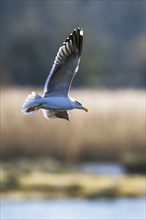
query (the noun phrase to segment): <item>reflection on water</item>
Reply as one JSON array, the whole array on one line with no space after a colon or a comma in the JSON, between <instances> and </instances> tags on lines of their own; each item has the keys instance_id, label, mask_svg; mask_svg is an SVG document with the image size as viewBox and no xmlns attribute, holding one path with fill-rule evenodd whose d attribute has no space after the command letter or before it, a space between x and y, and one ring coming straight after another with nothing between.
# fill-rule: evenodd
<instances>
[{"instance_id":1,"label":"reflection on water","mask_svg":"<svg viewBox=\"0 0 146 220\"><path fill-rule=\"evenodd\" d=\"M4 220L36 220L40 219L47 220L85 220L89 219L96 220L145 220L145 197L140 198L127 198L113 199L105 200L107 199L90 200L72 199L56 200L58 199L39 201L33 200L17 201L3 200L1 204L1 219Z\"/></svg>"},{"instance_id":2,"label":"reflection on water","mask_svg":"<svg viewBox=\"0 0 146 220\"><path fill-rule=\"evenodd\" d=\"M122 164L116 163L98 163L94 162L96 163L86 163L81 165L80 167L83 171L96 174L105 174L120 175L124 173L125 171L124 166L123 168Z\"/></svg>"}]
</instances>

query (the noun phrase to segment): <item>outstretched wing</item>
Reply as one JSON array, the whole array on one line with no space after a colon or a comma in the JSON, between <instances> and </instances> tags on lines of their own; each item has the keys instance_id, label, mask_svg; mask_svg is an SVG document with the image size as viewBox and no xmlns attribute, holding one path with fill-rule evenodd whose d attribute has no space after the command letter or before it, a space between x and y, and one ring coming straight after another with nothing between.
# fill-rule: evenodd
<instances>
[{"instance_id":1,"label":"outstretched wing","mask_svg":"<svg viewBox=\"0 0 146 220\"><path fill-rule=\"evenodd\" d=\"M74 30L59 49L52 68L48 77L45 84L44 91L44 97L49 96L58 96L63 95L63 96L67 95L73 79L78 69L81 54L82 50L83 40L83 29L81 28L76 29L78 30L74 29Z\"/></svg>"}]
</instances>

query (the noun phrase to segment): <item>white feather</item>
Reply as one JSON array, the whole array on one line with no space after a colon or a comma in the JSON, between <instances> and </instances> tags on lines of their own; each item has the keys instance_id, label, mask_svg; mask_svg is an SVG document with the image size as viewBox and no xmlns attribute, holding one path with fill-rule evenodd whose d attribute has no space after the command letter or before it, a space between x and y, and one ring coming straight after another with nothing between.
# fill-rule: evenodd
<instances>
[{"instance_id":1,"label":"white feather","mask_svg":"<svg viewBox=\"0 0 146 220\"><path fill-rule=\"evenodd\" d=\"M32 93L28 95L22 107L21 113L25 115L31 115L36 113L39 109L33 110L35 111L28 112L27 110L32 107L34 107L40 104L41 104L42 98L42 97L37 94L38 93L33 92Z\"/></svg>"}]
</instances>

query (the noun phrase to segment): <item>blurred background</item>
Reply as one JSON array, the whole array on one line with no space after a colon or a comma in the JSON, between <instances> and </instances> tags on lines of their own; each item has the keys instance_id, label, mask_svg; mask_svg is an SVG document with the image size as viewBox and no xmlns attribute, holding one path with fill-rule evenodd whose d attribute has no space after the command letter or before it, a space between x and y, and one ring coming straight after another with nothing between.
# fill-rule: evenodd
<instances>
[{"instance_id":1,"label":"blurred background","mask_svg":"<svg viewBox=\"0 0 146 220\"><path fill-rule=\"evenodd\" d=\"M14 1L0 1L1 17L1 117L1 173L2 219L100 219L130 220L145 219L144 203L145 189L145 66L145 1L41 1ZM31 117L21 116L21 107L27 95L33 90L43 95L43 86L51 68L58 49L71 32L78 27L84 27L84 42L82 56L79 70L73 82L72 89L70 95L79 100L89 109L89 114L76 110L71 112L71 121L59 120L46 120L40 112Z\"/></svg>"}]
</instances>

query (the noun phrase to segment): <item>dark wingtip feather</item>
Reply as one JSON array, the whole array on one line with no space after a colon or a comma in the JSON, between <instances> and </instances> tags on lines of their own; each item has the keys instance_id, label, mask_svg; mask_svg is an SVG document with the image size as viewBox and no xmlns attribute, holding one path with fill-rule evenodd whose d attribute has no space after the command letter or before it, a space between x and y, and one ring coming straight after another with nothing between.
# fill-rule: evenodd
<instances>
[{"instance_id":1,"label":"dark wingtip feather","mask_svg":"<svg viewBox=\"0 0 146 220\"><path fill-rule=\"evenodd\" d=\"M78 28L79 42L79 54L81 55L83 44L83 28Z\"/></svg>"},{"instance_id":2,"label":"dark wingtip feather","mask_svg":"<svg viewBox=\"0 0 146 220\"><path fill-rule=\"evenodd\" d=\"M72 47L73 46L72 50L77 52L78 50L79 55L81 55L83 44L83 28L78 27L78 28L73 30L73 31L66 40L64 43L63 41L63 45L66 45L66 41L67 42L69 43L71 39L72 43Z\"/></svg>"}]
</instances>

